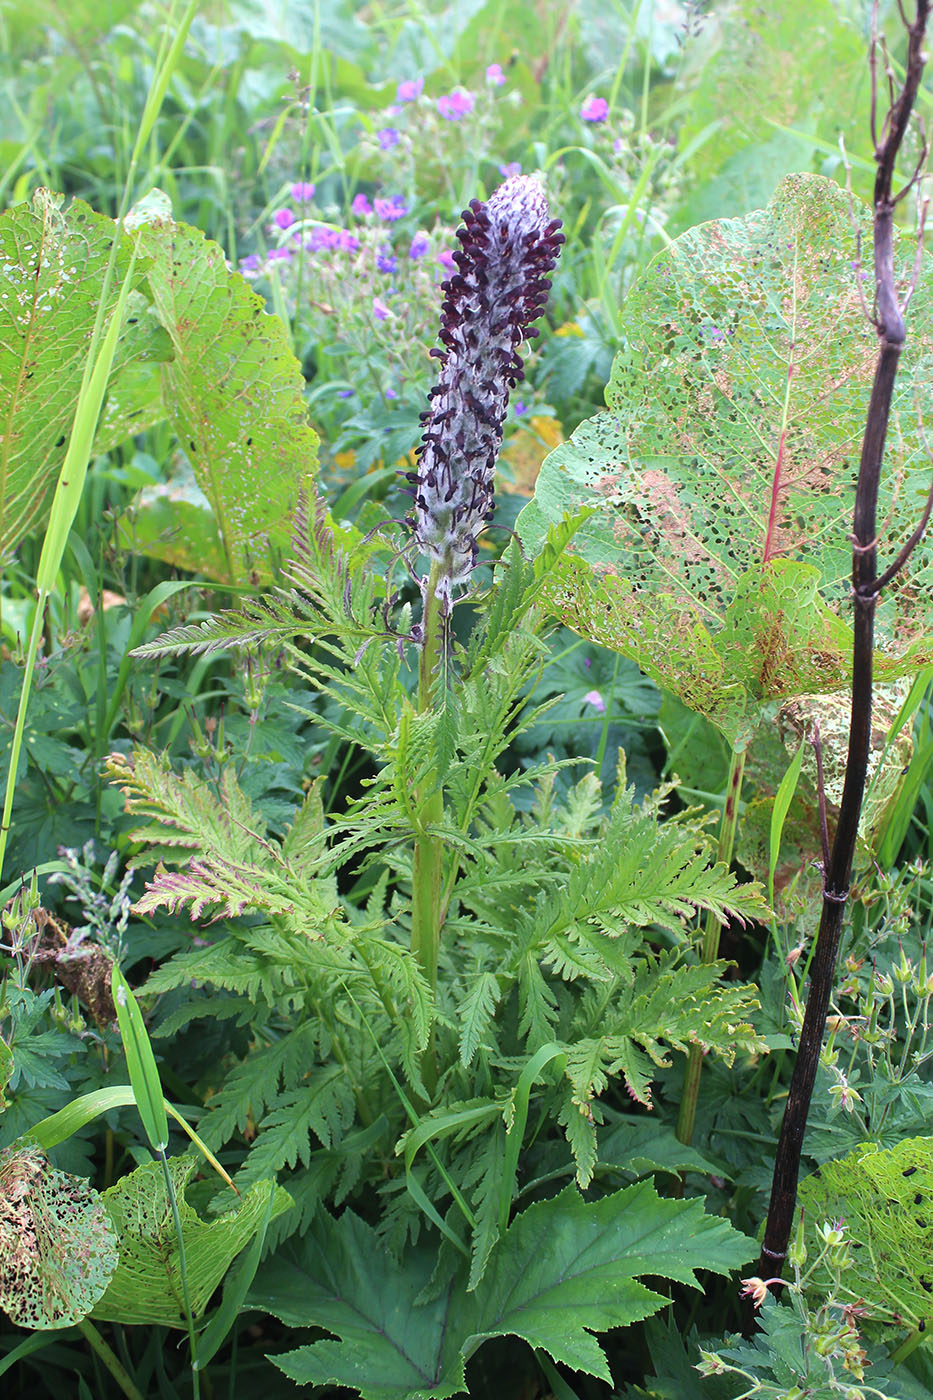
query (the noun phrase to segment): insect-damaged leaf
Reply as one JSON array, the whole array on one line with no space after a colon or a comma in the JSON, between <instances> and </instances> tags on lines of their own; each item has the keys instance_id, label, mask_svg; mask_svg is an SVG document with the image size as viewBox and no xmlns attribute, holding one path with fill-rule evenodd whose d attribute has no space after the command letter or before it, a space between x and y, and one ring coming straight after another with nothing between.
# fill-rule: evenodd
<instances>
[{"instance_id":1,"label":"insect-damaged leaf","mask_svg":"<svg viewBox=\"0 0 933 1400\"><path fill-rule=\"evenodd\" d=\"M607 392L608 410L587 421L545 460L532 502L518 520L525 548L537 549L549 524L574 507L594 508L549 584L549 604L567 625L635 659L645 672L719 726L731 742L748 740L764 705L788 696L839 691L849 683L851 647L848 612L854 486L878 339L860 304L854 235L846 193L820 176L792 176L781 183L769 207L740 219L706 223L684 234L656 258L622 308L627 345L617 358ZM913 303L892 415L878 514L883 567L914 529L929 485L930 465L918 425L918 402L931 377L930 265L926 262ZM878 611L878 679L892 679L933 658L933 596L929 555L921 549L886 593Z\"/></svg>"},{"instance_id":2,"label":"insect-damaged leaf","mask_svg":"<svg viewBox=\"0 0 933 1400\"><path fill-rule=\"evenodd\" d=\"M119 1261L115 1234L99 1194L84 1179L53 1169L39 1148L31 1145L19 1145L0 1152L0 1305L17 1325L37 1329L65 1328L82 1319L104 1293Z\"/></svg>"},{"instance_id":3,"label":"insect-damaged leaf","mask_svg":"<svg viewBox=\"0 0 933 1400\"><path fill-rule=\"evenodd\" d=\"M105 273L115 233L115 223L76 199L64 210L62 196L39 189L29 205L23 204L0 214L0 555L8 556L28 532L41 526L48 512L54 487L65 457ZM169 353L167 342L137 290L143 283L147 261L137 260L126 323L121 329L111 375L111 388L126 376L147 377L148 365ZM132 390L123 395L120 412L111 417L105 434L110 444L135 430L140 408ZM104 324L115 310L133 249L128 238L120 237Z\"/></svg>"},{"instance_id":4,"label":"insect-damaged leaf","mask_svg":"<svg viewBox=\"0 0 933 1400\"><path fill-rule=\"evenodd\" d=\"M161 526L166 496L158 491L138 502L134 542L146 552L185 568L207 571L230 582L269 581L290 550L291 518L302 492L312 492L318 441L306 415L300 366L291 351L284 325L265 311L262 301L239 274L229 270L222 249L196 230L157 213L138 224L139 249L151 260L149 283L158 317L172 341L173 359L163 367L163 396L175 431L213 520L203 511L203 503L186 495L176 533L171 524L160 534L146 518L152 512Z\"/></svg>"},{"instance_id":5,"label":"insect-damaged leaf","mask_svg":"<svg viewBox=\"0 0 933 1400\"><path fill-rule=\"evenodd\" d=\"M181 1327L185 1323L178 1237L160 1162L150 1162L141 1166L106 1191L103 1198L120 1242L120 1259L106 1292L94 1309L93 1316L99 1320ZM198 1164L193 1155L169 1158L169 1168L178 1202L184 1245L188 1295L193 1315L199 1318L234 1258L262 1227L272 1194L271 1220L277 1217L292 1204L289 1195L270 1180L255 1183L237 1209L208 1220L201 1219L184 1197L185 1189Z\"/></svg>"},{"instance_id":6,"label":"insect-damaged leaf","mask_svg":"<svg viewBox=\"0 0 933 1400\"><path fill-rule=\"evenodd\" d=\"M889 1149L876 1142L864 1143L843 1158L828 1161L801 1183L800 1194L812 1259L819 1255L822 1243L816 1231L826 1222L843 1221L851 1255L844 1271L844 1285L849 1296L856 1297L866 1316L890 1325L897 1317L904 1326L928 1328L933 1319L933 1269L930 1264L933 1241L933 1137L905 1138ZM834 1283L822 1267L815 1278L816 1287L829 1292Z\"/></svg>"}]
</instances>

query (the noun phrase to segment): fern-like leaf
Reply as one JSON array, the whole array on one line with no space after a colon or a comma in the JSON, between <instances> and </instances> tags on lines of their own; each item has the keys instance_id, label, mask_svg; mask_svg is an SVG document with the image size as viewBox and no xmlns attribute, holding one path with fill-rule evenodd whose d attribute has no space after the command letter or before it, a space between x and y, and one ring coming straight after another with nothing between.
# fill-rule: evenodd
<instances>
[{"instance_id":1,"label":"fern-like leaf","mask_svg":"<svg viewBox=\"0 0 933 1400\"><path fill-rule=\"evenodd\" d=\"M501 991L497 977L489 972L479 972L470 978L467 991L458 1007L458 1017L460 1024L459 1042L460 1062L465 1067L469 1067L491 1024L501 996Z\"/></svg>"}]
</instances>

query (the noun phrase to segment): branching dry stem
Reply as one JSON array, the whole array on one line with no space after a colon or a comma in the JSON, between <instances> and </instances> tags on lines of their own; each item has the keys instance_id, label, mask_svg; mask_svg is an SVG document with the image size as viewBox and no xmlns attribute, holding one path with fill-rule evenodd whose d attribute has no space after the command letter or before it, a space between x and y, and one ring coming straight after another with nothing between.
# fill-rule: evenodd
<instances>
[{"instance_id":1,"label":"branching dry stem","mask_svg":"<svg viewBox=\"0 0 933 1400\"><path fill-rule=\"evenodd\" d=\"M838 820L825 870L822 914L810 972L810 988L776 1154L771 1196L758 1272L761 1277L781 1274L793 1225L802 1147L826 1024L866 782L871 739L874 618L879 589L902 568L922 534L932 505L929 500L922 521L889 570L877 576L877 508L881 471L895 380L906 333L904 314L910 293L901 304L895 282L892 184L896 162L910 122L925 63L923 47L931 0L916 0L914 19L908 22L899 0L899 9L907 31L908 47L903 85L897 88L883 39L879 37L875 3L869 63L872 83L871 120L877 166L873 200L876 327L879 347L862 445L853 521L852 603L854 644L851 713L846 773ZM878 52L882 54L890 99L879 142L875 137L877 123ZM899 197L920 183L922 168L919 163Z\"/></svg>"}]
</instances>

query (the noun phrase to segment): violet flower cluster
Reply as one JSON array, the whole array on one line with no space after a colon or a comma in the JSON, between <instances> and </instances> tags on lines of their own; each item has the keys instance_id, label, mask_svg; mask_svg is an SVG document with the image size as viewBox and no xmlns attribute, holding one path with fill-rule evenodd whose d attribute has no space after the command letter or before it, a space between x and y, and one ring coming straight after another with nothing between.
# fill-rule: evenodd
<instances>
[{"instance_id":1,"label":"violet flower cluster","mask_svg":"<svg viewBox=\"0 0 933 1400\"><path fill-rule=\"evenodd\" d=\"M411 524L416 549L438 566L437 595L445 614L451 609L454 589L467 584L477 560L477 537L492 516L494 507L494 473L511 388L523 377L524 367L517 347L538 334L532 327L544 308L563 238L559 220L551 220L545 193L536 179L521 175L509 177L485 203L473 199L457 235L462 246L453 256L459 270L441 286L445 293L439 338L444 348L430 352L441 360L440 377L429 395L430 407L422 416L424 431L416 471L409 474L415 503Z\"/></svg>"}]
</instances>

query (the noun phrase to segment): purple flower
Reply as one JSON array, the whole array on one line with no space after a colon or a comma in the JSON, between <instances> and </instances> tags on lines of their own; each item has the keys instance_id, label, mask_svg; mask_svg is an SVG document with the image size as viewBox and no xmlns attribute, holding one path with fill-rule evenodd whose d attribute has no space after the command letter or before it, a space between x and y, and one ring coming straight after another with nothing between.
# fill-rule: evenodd
<instances>
[{"instance_id":1,"label":"purple flower","mask_svg":"<svg viewBox=\"0 0 933 1400\"><path fill-rule=\"evenodd\" d=\"M290 187L290 195L293 200L300 204L309 203L314 195L316 186L312 183L297 182Z\"/></svg>"},{"instance_id":2,"label":"purple flower","mask_svg":"<svg viewBox=\"0 0 933 1400\"><path fill-rule=\"evenodd\" d=\"M391 274L397 271L398 261L388 246L384 246L379 252L376 261L377 270L381 273L386 274Z\"/></svg>"},{"instance_id":3,"label":"purple flower","mask_svg":"<svg viewBox=\"0 0 933 1400\"><path fill-rule=\"evenodd\" d=\"M603 713L606 711L606 703L598 690L591 690L584 695L583 699L583 703L592 705L598 712Z\"/></svg>"},{"instance_id":4,"label":"purple flower","mask_svg":"<svg viewBox=\"0 0 933 1400\"><path fill-rule=\"evenodd\" d=\"M360 239L354 234L350 230L341 228L338 234L337 247L344 251L355 252L359 250L360 246Z\"/></svg>"},{"instance_id":5,"label":"purple flower","mask_svg":"<svg viewBox=\"0 0 933 1400\"><path fill-rule=\"evenodd\" d=\"M288 207L284 207L275 213L273 221L276 226L284 231L288 229L296 222L296 217L292 209Z\"/></svg>"},{"instance_id":6,"label":"purple flower","mask_svg":"<svg viewBox=\"0 0 933 1400\"><path fill-rule=\"evenodd\" d=\"M255 253L239 259L239 266L240 270L244 275L257 272L261 265L261 259Z\"/></svg>"},{"instance_id":7,"label":"purple flower","mask_svg":"<svg viewBox=\"0 0 933 1400\"><path fill-rule=\"evenodd\" d=\"M397 100L401 103L416 101L423 90L424 86L424 80L422 76L417 78L404 81L398 84L397 93Z\"/></svg>"},{"instance_id":8,"label":"purple flower","mask_svg":"<svg viewBox=\"0 0 933 1400\"><path fill-rule=\"evenodd\" d=\"M385 391L385 399L396 399L398 396L397 392L391 388L387 388Z\"/></svg>"},{"instance_id":9,"label":"purple flower","mask_svg":"<svg viewBox=\"0 0 933 1400\"><path fill-rule=\"evenodd\" d=\"M514 405L514 412L516 416L522 416L528 411L527 406L522 400L517 400Z\"/></svg>"},{"instance_id":10,"label":"purple flower","mask_svg":"<svg viewBox=\"0 0 933 1400\"><path fill-rule=\"evenodd\" d=\"M356 218L362 218L372 212L372 206L366 195L362 193L358 193L353 199L351 205L351 211Z\"/></svg>"},{"instance_id":11,"label":"purple flower","mask_svg":"<svg viewBox=\"0 0 933 1400\"><path fill-rule=\"evenodd\" d=\"M416 260L424 256L429 251L429 238L426 232L419 230L413 236L409 250L409 259Z\"/></svg>"},{"instance_id":12,"label":"purple flower","mask_svg":"<svg viewBox=\"0 0 933 1400\"><path fill-rule=\"evenodd\" d=\"M507 81L500 64L494 63L486 67L485 76L487 84L494 86L501 86Z\"/></svg>"},{"instance_id":13,"label":"purple flower","mask_svg":"<svg viewBox=\"0 0 933 1400\"><path fill-rule=\"evenodd\" d=\"M583 103L580 109L580 116L582 120L592 123L601 123L607 120L609 112L608 102L604 98L590 95Z\"/></svg>"},{"instance_id":14,"label":"purple flower","mask_svg":"<svg viewBox=\"0 0 933 1400\"><path fill-rule=\"evenodd\" d=\"M438 255L437 260L442 266L449 270L453 271L455 267L454 256L453 250L445 249Z\"/></svg>"},{"instance_id":15,"label":"purple flower","mask_svg":"<svg viewBox=\"0 0 933 1400\"><path fill-rule=\"evenodd\" d=\"M451 609L454 589L467 584L477 559L477 537L494 511L493 480L510 390L524 375L519 345L536 334L532 327L544 308L551 283L547 275L553 269L563 240L558 221L551 221L542 185L530 177L518 176L506 180L485 204L475 199L463 213L464 225L456 233L461 246L454 256L458 270L446 283L439 338L444 348L431 351L441 364L438 383L430 391L417 469L410 474L415 504L411 523L415 548L437 567L437 598L446 613Z\"/></svg>"},{"instance_id":16,"label":"purple flower","mask_svg":"<svg viewBox=\"0 0 933 1400\"><path fill-rule=\"evenodd\" d=\"M355 391L352 389L347 389L345 390L338 391L338 397L342 399L347 399L350 397L352 397Z\"/></svg>"},{"instance_id":17,"label":"purple flower","mask_svg":"<svg viewBox=\"0 0 933 1400\"><path fill-rule=\"evenodd\" d=\"M380 298L377 297L373 299L373 311L376 319L380 321L386 320L390 314L390 310Z\"/></svg>"},{"instance_id":18,"label":"purple flower","mask_svg":"<svg viewBox=\"0 0 933 1400\"><path fill-rule=\"evenodd\" d=\"M456 89L452 93L443 95L437 99L437 107L440 114L446 121L457 121L474 110L475 100L472 94L463 89Z\"/></svg>"},{"instance_id":19,"label":"purple flower","mask_svg":"<svg viewBox=\"0 0 933 1400\"><path fill-rule=\"evenodd\" d=\"M400 134L398 130L392 127L388 127L377 132L377 138L380 148L384 150L389 149L399 143L400 139Z\"/></svg>"},{"instance_id":20,"label":"purple flower","mask_svg":"<svg viewBox=\"0 0 933 1400\"><path fill-rule=\"evenodd\" d=\"M318 225L313 229L303 245L308 251L315 252L330 250L340 246L340 231L326 225Z\"/></svg>"},{"instance_id":21,"label":"purple flower","mask_svg":"<svg viewBox=\"0 0 933 1400\"><path fill-rule=\"evenodd\" d=\"M292 255L292 250L286 246L281 248L272 248L267 254L267 261L287 261L291 259Z\"/></svg>"},{"instance_id":22,"label":"purple flower","mask_svg":"<svg viewBox=\"0 0 933 1400\"><path fill-rule=\"evenodd\" d=\"M521 174L522 168L520 162L514 161L505 164L499 165L498 168L499 173L505 178L515 175Z\"/></svg>"},{"instance_id":23,"label":"purple flower","mask_svg":"<svg viewBox=\"0 0 933 1400\"><path fill-rule=\"evenodd\" d=\"M376 215L385 222L393 222L403 217L407 212L407 207L404 200L399 196L393 196L389 199L377 198L374 203Z\"/></svg>"}]
</instances>

